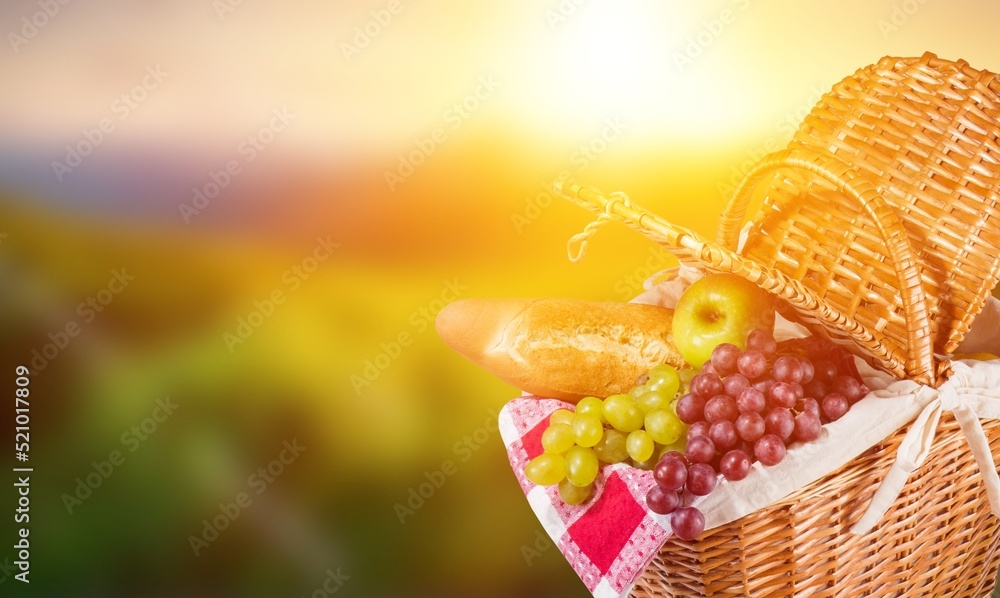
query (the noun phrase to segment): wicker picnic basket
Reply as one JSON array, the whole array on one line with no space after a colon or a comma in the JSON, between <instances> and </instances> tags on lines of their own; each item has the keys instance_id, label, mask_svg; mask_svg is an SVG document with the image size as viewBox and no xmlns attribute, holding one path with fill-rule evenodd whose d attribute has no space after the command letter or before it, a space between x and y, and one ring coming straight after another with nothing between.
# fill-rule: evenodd
<instances>
[{"instance_id":1,"label":"wicker picnic basket","mask_svg":"<svg viewBox=\"0 0 1000 598\"><path fill-rule=\"evenodd\" d=\"M579 258L589 237L605 222L620 221L648 235L686 263L708 272L733 272L782 298L782 314L845 347L878 369L934 387L948 379L952 355L1000 278L1000 80L997 75L927 54L919 58L886 58L847 77L820 99L785 150L768 156L749 171L723 213L715 243L633 205L623 193L609 195L565 179L556 185L561 195L597 213L599 218L571 241L571 256ZM998 518L993 516L972 455L954 417L941 418L930 458L911 477L875 532L860 537L849 533L892 463L904 429L834 473L757 512L707 532L694 543L670 539L636 585L634 596L953 596L981 598L991 592L1000 560ZM1000 421L982 424L993 455L1000 451ZM745 230L744 219L752 196L763 201L759 211ZM737 251L741 231L747 236Z\"/></svg>"}]
</instances>

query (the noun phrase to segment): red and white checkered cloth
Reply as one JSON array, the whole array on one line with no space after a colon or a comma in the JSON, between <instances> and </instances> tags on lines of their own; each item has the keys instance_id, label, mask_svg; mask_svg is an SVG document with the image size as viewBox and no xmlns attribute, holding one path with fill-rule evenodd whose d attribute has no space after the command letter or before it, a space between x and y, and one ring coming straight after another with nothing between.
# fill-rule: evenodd
<instances>
[{"instance_id":1,"label":"red and white checkered cloth","mask_svg":"<svg viewBox=\"0 0 1000 598\"><path fill-rule=\"evenodd\" d=\"M523 397L509 402L500 413L499 426L512 468L533 510L548 534L592 594L598 598L611 598L627 595L636 581L659 551L670 535L669 518L651 513L645 505L645 495L655 483L651 472L639 470L623 464L602 464L591 498L580 506L566 506L560 498L556 487L538 487L524 477L524 468L528 461L542 453L541 437L549 422L549 416L558 409L574 410L574 405L557 400Z\"/></svg>"}]
</instances>

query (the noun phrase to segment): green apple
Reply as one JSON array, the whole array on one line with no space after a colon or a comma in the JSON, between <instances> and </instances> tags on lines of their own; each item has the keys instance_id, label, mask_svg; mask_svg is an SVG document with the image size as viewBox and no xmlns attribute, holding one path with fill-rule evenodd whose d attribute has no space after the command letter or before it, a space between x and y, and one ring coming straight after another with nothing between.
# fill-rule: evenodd
<instances>
[{"instance_id":1,"label":"green apple","mask_svg":"<svg viewBox=\"0 0 1000 598\"><path fill-rule=\"evenodd\" d=\"M772 331L774 324L774 301L771 295L745 279L732 274L708 274L694 283L681 295L674 312L672 330L675 344L683 357L693 368L699 368L710 358L715 346L724 343L731 343L743 349L748 335L753 330L758 328Z\"/></svg>"}]
</instances>

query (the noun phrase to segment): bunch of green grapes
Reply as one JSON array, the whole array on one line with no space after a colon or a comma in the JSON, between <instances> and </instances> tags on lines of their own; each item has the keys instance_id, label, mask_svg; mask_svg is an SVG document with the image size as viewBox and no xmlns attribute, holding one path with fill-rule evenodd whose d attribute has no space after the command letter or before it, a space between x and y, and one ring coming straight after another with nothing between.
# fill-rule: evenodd
<instances>
[{"instance_id":1,"label":"bunch of green grapes","mask_svg":"<svg viewBox=\"0 0 1000 598\"><path fill-rule=\"evenodd\" d=\"M613 395L604 399L589 396L578 402L575 412L562 408L550 416L550 422L542 437L543 454L530 461L525 468L525 475L533 483L543 486L558 485L560 497L568 505L580 504L589 498L601 463L618 463L629 461L634 467L652 469L662 454L671 450L684 451L687 427L677 416L676 409L678 398L686 393L691 379L697 372L693 370L678 370L666 364L655 367L639 379L630 393Z\"/></svg>"}]
</instances>

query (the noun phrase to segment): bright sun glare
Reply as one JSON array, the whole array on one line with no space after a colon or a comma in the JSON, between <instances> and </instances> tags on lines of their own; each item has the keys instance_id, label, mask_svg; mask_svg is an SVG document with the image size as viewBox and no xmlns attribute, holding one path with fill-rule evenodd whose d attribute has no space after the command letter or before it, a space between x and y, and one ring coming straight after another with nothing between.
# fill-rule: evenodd
<instances>
[{"instance_id":1,"label":"bright sun glare","mask_svg":"<svg viewBox=\"0 0 1000 598\"><path fill-rule=\"evenodd\" d=\"M688 37L699 33L700 16L687 14L688 9L651 0L589 0L557 26L552 45L548 50L551 61L539 66L548 73L537 93L543 94L547 110L557 110L558 115L584 119L593 119L616 114L629 121L666 127L673 131L705 131L726 128L733 98L715 91L728 73L720 71L721 62L710 58L711 47L691 68L678 68L676 53L684 53Z\"/></svg>"}]
</instances>

